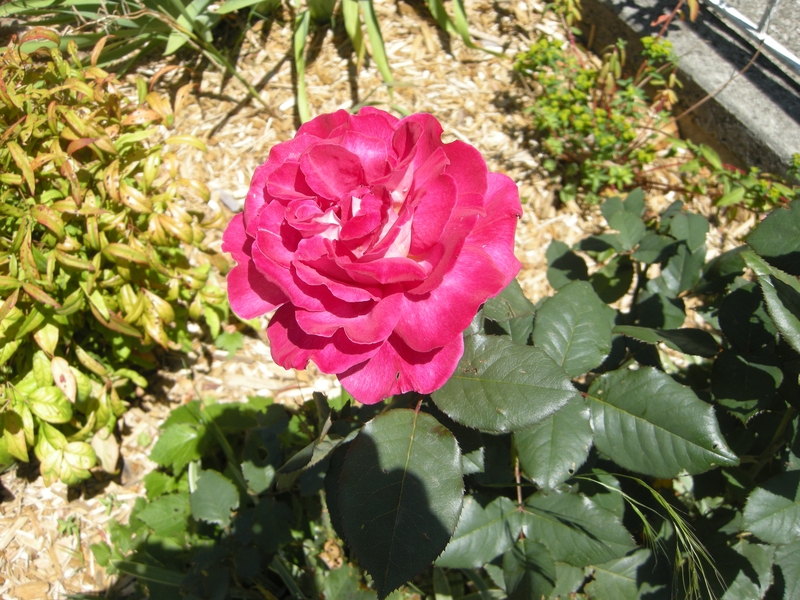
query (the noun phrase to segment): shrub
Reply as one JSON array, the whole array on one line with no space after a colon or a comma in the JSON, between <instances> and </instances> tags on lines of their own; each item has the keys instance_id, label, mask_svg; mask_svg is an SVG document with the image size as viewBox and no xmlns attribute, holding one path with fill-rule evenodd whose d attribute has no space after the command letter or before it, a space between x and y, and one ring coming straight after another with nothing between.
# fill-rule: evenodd
<instances>
[{"instance_id":1,"label":"shrub","mask_svg":"<svg viewBox=\"0 0 800 600\"><path fill-rule=\"evenodd\" d=\"M548 278L557 292L534 306L515 283L484 305L464 335L466 349L454 377L430 396L410 393L373 406L352 405L347 395L327 399L318 394L295 414L258 397L243 405L192 403L173 411L150 455L162 468L146 477L147 497L137 503L128 526L112 525L111 544L92 548L100 561L141 577L153 597L246 597L250 590L266 590L276 598L410 597L435 593L455 597L559 598L722 597L738 598L789 597L798 584L798 413L800 361L800 201L774 211L750 234L749 243L706 262L707 221L676 202L659 215L646 211L641 190L602 204L609 231L583 239L573 249L554 241L548 250ZM704 322L702 328L684 327L689 303ZM608 306L628 295L630 309L624 312ZM590 275L585 256L593 256L598 269Z\"/></svg>"},{"instance_id":2,"label":"shrub","mask_svg":"<svg viewBox=\"0 0 800 600\"><path fill-rule=\"evenodd\" d=\"M549 157L543 164L548 171L561 174L564 180L560 195L563 201L574 199L579 192L585 194L586 201L593 204L599 202L601 192L610 187L619 190L635 188L637 176L644 166L650 164L656 157L656 140L671 116L667 109L674 100L676 60L669 42L656 38L643 38L645 60L635 77L622 78L622 70L625 65L625 47L621 40L604 54L601 68L595 68L590 59L572 46L543 37L533 44L528 52L518 58L514 68L525 78L531 78L538 100L526 110L532 115L534 129L542 136L542 148ZM645 90L646 84L663 88L654 100L650 100Z\"/></svg>"},{"instance_id":3,"label":"shrub","mask_svg":"<svg viewBox=\"0 0 800 600\"><path fill-rule=\"evenodd\" d=\"M120 82L97 66L83 66L70 44L71 62L61 56L57 34L36 28L3 52L0 68L0 247L0 289L5 297L0 308L0 369L3 379L0 460L5 466L13 459L27 461L32 446L48 483L58 479L72 485L87 477L98 457L105 471L115 472L118 452L114 434L116 420L125 410L124 399L148 382L140 373L156 368L158 351L189 349L188 321L204 317L213 328L228 314L224 294L209 277L213 265L222 269L227 262L204 245L205 230L218 224L219 216L201 222L202 212L181 201L187 193L206 200L209 194L202 182L181 178L177 156L160 144L148 142L159 135L158 125L171 126L174 110L164 98L140 85L139 101L131 101L119 91ZM192 138L174 137L165 140L170 145L201 142Z\"/></svg>"},{"instance_id":4,"label":"shrub","mask_svg":"<svg viewBox=\"0 0 800 600\"><path fill-rule=\"evenodd\" d=\"M709 196L719 208L737 205L762 212L800 198L800 179L797 175L800 154L795 155L795 164L784 177L766 173L755 167L745 170L723 163L715 151L707 146L669 137L667 126L672 119L671 108L677 103L677 60L670 42L659 36L641 37L644 58L633 75L625 77L626 52L623 40L605 50L599 67L571 38L568 43L542 37L516 59L515 68L525 86L531 83L537 99L528 109L545 158L543 165L546 170L561 177L560 199L566 201L581 198L589 204L598 204L603 196L640 187L647 189L672 190L685 194ZM580 20L580 4L571 1L556 3L554 8L570 24ZM651 175L660 169L677 167L682 180L678 186L664 184ZM677 148L689 150L679 156Z\"/></svg>"}]
</instances>

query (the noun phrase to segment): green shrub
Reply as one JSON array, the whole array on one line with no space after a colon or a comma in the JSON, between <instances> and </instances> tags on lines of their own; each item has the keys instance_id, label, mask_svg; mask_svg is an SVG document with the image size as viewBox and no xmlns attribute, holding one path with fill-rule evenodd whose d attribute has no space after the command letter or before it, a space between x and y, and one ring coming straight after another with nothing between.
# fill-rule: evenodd
<instances>
[{"instance_id":1,"label":"green shrub","mask_svg":"<svg viewBox=\"0 0 800 600\"><path fill-rule=\"evenodd\" d=\"M548 250L548 279L557 292L534 306L515 282L484 305L464 335L465 352L452 379L430 396L409 393L373 406L351 405L347 396L327 399L319 394L294 413L259 397L242 404L194 402L176 409L165 423L150 456L161 468L145 477L147 498L138 500L128 525L111 524L110 543L92 547L100 563L140 577L152 599L174 597L377 598L447 597L484 598L736 598L791 597L799 581L800 445L800 201L774 211L749 235L748 243L706 262L708 222L676 201L658 216L645 210L644 194L638 189L624 199L610 198L601 207L610 228L570 246L554 241ZM703 320L702 328L684 327L689 305ZM420 556L437 556L432 570ZM624 296L626 311L611 307Z\"/></svg>"},{"instance_id":2,"label":"green shrub","mask_svg":"<svg viewBox=\"0 0 800 600\"><path fill-rule=\"evenodd\" d=\"M139 102L132 102L119 92L120 82L99 67L81 65L71 44L72 61L65 60L57 48L60 40L54 33L36 28L3 52L0 68L0 288L0 372L2 376L0 462L27 461L33 447L47 483L59 479L71 485L87 477L98 455L104 470L115 472L118 450L113 434L117 418L126 410L124 400L136 387L148 384L139 372L155 369L159 350L190 348L186 322L203 317L218 329L220 319L228 316L224 293L208 278L213 265L224 268L225 260L204 246L205 230L216 222L200 220L203 213L187 209L181 199L187 192L205 200L209 193L202 183L180 177L177 156L151 140L158 137L158 125L172 125L172 108L164 98L140 85ZM167 144L201 143L193 138L172 137ZM30 54L22 49L39 47Z\"/></svg>"},{"instance_id":3,"label":"green shrub","mask_svg":"<svg viewBox=\"0 0 800 600\"><path fill-rule=\"evenodd\" d=\"M576 45L542 37L524 54L517 58L515 68L526 86L531 82L537 100L528 109L545 158L543 165L546 170L561 177L560 199L566 201L581 198L589 204L598 204L603 196L636 188L674 190L688 195L709 196L719 208L737 205L756 211L764 211L800 198L799 154L795 155L795 164L784 177L766 173L755 167L745 171L723 163L717 153L707 146L671 138L666 133L677 98L676 89L680 84L676 77L677 61L670 42L660 37L645 36L641 39L644 59L633 76L623 77L626 60L625 45L621 40L605 51L599 67ZM580 20L580 4L570 0L556 3L554 9L570 24ZM653 171L678 167L681 185L671 186L652 178ZM678 147L690 151L679 156Z\"/></svg>"},{"instance_id":4,"label":"green shrub","mask_svg":"<svg viewBox=\"0 0 800 600\"><path fill-rule=\"evenodd\" d=\"M534 83L537 100L527 111L531 114L534 128L542 138L542 148L549 157L543 166L552 173L559 173L563 179L560 195L563 201L574 199L580 191L591 205L600 201L599 194L609 188L620 190L631 189L637 185L637 175L656 158L655 142L671 115L665 108L674 102L676 60L669 42L655 38L643 38L645 60L635 77L621 77L625 62L625 44L620 41L605 53L601 68L595 68L589 59L570 45L543 37L533 44L528 52L518 58L514 69ZM654 100L650 100L645 90L647 84L663 88Z\"/></svg>"}]
</instances>

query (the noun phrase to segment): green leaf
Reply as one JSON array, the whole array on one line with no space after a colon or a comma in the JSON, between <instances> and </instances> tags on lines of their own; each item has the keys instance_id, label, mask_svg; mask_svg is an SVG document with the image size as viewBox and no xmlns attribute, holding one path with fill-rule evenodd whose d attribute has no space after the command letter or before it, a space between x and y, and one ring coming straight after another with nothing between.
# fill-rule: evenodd
<instances>
[{"instance_id":1,"label":"green leaf","mask_svg":"<svg viewBox=\"0 0 800 600\"><path fill-rule=\"evenodd\" d=\"M706 218L701 215L694 213L688 213L680 212L671 219L669 228L670 232L676 239L685 241L691 253L705 247L706 237L709 230L709 224Z\"/></svg>"},{"instance_id":2,"label":"green leaf","mask_svg":"<svg viewBox=\"0 0 800 600\"><path fill-rule=\"evenodd\" d=\"M383 39L381 34L379 22L375 13L372 0L359 0L370 45L372 56L385 83L390 84L394 82L391 72L385 50ZM391 86L389 90L391 98Z\"/></svg>"},{"instance_id":3,"label":"green leaf","mask_svg":"<svg viewBox=\"0 0 800 600\"><path fill-rule=\"evenodd\" d=\"M623 202L624 210L640 218L643 216L646 207L645 200L645 194L643 188L636 188L629 193Z\"/></svg>"},{"instance_id":4,"label":"green leaf","mask_svg":"<svg viewBox=\"0 0 800 600\"><path fill-rule=\"evenodd\" d=\"M292 530L296 520L291 508L285 503L268 497L261 499L252 514L252 520L251 531L253 535L253 543L264 553L268 555L277 552L280 546L292 541Z\"/></svg>"},{"instance_id":5,"label":"green leaf","mask_svg":"<svg viewBox=\"0 0 800 600\"><path fill-rule=\"evenodd\" d=\"M53 385L45 387L40 387L27 396L31 411L37 416L48 423L68 423L72 417L72 406L69 400L59 388Z\"/></svg>"},{"instance_id":6,"label":"green leaf","mask_svg":"<svg viewBox=\"0 0 800 600\"><path fill-rule=\"evenodd\" d=\"M231 333L224 331L217 336L214 342L216 346L220 349L227 351L229 355L233 355L240 349L243 347L244 337L242 333L237 331Z\"/></svg>"},{"instance_id":7,"label":"green leaf","mask_svg":"<svg viewBox=\"0 0 800 600\"><path fill-rule=\"evenodd\" d=\"M672 349L687 354L710 358L715 357L719 351L719 346L711 334L702 330L689 328L666 330L632 326L616 326L612 332L616 334L624 335L652 344L657 344L663 342Z\"/></svg>"},{"instance_id":8,"label":"green leaf","mask_svg":"<svg viewBox=\"0 0 800 600\"><path fill-rule=\"evenodd\" d=\"M565 372L541 349L517 345L507 339L497 336L472 335L465 339L465 350L456 370L446 384L432 395L434 403L453 420L464 425L486 431L502 433L531 426L558 410L575 392Z\"/></svg>"},{"instance_id":9,"label":"green leaf","mask_svg":"<svg viewBox=\"0 0 800 600\"><path fill-rule=\"evenodd\" d=\"M646 228L641 218L623 210L614 213L608 221L610 227L618 231L619 235L618 237L625 251L629 251L633 250L644 236L646 232Z\"/></svg>"},{"instance_id":10,"label":"green leaf","mask_svg":"<svg viewBox=\"0 0 800 600\"><path fill-rule=\"evenodd\" d=\"M565 286L543 303L537 314L533 334L534 345L541 348L562 367L571 377L575 377L593 369L601 364L611 349L611 335L614 318L616 313L599 298L589 283L577 280Z\"/></svg>"},{"instance_id":11,"label":"green leaf","mask_svg":"<svg viewBox=\"0 0 800 600\"><path fill-rule=\"evenodd\" d=\"M524 345L528 343L533 327L533 318L535 311L535 307L524 294L517 280L515 278L500 294L488 300L483 307L483 313L484 317L494 321L509 334L514 342Z\"/></svg>"},{"instance_id":12,"label":"green leaf","mask_svg":"<svg viewBox=\"0 0 800 600\"><path fill-rule=\"evenodd\" d=\"M669 296L676 296L682 292L690 289L698 282L705 260L705 248L701 247L692 252L687 245L682 243L678 245L676 253L670 257L660 276L652 281L658 284L658 286L662 292Z\"/></svg>"},{"instance_id":13,"label":"green leaf","mask_svg":"<svg viewBox=\"0 0 800 600\"><path fill-rule=\"evenodd\" d=\"M61 449L54 450L45 456L41 463L41 471L46 485L50 485L53 481L60 480L67 485L75 485L90 477L89 469L96 465L96 457L94 451L89 444L82 442L69 442Z\"/></svg>"},{"instance_id":14,"label":"green leaf","mask_svg":"<svg viewBox=\"0 0 800 600\"><path fill-rule=\"evenodd\" d=\"M216 11L218 15L222 15L226 14L261 3L264 0L226 0Z\"/></svg>"},{"instance_id":15,"label":"green leaf","mask_svg":"<svg viewBox=\"0 0 800 600\"><path fill-rule=\"evenodd\" d=\"M634 268L632 261L628 255L617 255L599 270L592 275L589 280L598 296L606 303L612 303L619 299L627 293L631 286L633 280Z\"/></svg>"},{"instance_id":16,"label":"green leaf","mask_svg":"<svg viewBox=\"0 0 800 600\"><path fill-rule=\"evenodd\" d=\"M187 423L179 423L168 427L161 433L150 454L150 459L162 466L170 466L177 475L188 463L194 460L198 460L202 457L201 444L206 433L206 426Z\"/></svg>"},{"instance_id":17,"label":"green leaf","mask_svg":"<svg viewBox=\"0 0 800 600\"><path fill-rule=\"evenodd\" d=\"M732 347L742 354L746 360L753 362L769 363L774 361L777 331L767 311L763 295L756 283L749 283L742 286L725 296L720 307L718 318L720 328Z\"/></svg>"},{"instance_id":18,"label":"green leaf","mask_svg":"<svg viewBox=\"0 0 800 600\"><path fill-rule=\"evenodd\" d=\"M645 578L647 562L655 563L652 552L647 549L641 549L627 556L598 565L593 568L594 579L586 587L586 592L589 598L600 600L610 599L619 600L636 600L664 590L665 586L661 585L654 586ZM650 571L654 565L650 564Z\"/></svg>"},{"instance_id":19,"label":"green leaf","mask_svg":"<svg viewBox=\"0 0 800 600\"><path fill-rule=\"evenodd\" d=\"M782 381L782 373L779 368L748 362L734 351L725 349L714 362L711 375L712 392L716 401L745 423L758 412L770 408L775 398L776 392Z\"/></svg>"},{"instance_id":20,"label":"green leaf","mask_svg":"<svg viewBox=\"0 0 800 600\"><path fill-rule=\"evenodd\" d=\"M746 191L744 187L739 186L735 186L728 192L722 195L715 203L716 206L721 208L739 203L744 198Z\"/></svg>"},{"instance_id":21,"label":"green leaf","mask_svg":"<svg viewBox=\"0 0 800 600\"><path fill-rule=\"evenodd\" d=\"M129 379L133 383L138 386L144 389L147 388L148 383L147 379L137 372L130 369L125 368L121 368L114 371L114 376Z\"/></svg>"},{"instance_id":22,"label":"green leaf","mask_svg":"<svg viewBox=\"0 0 800 600\"><path fill-rule=\"evenodd\" d=\"M751 248L773 266L795 276L800 276L800 200L795 200L786 208L778 208L772 211L755 229L748 237L747 242Z\"/></svg>"},{"instance_id":23,"label":"green leaf","mask_svg":"<svg viewBox=\"0 0 800 600\"><path fill-rule=\"evenodd\" d=\"M513 436L522 469L526 474L545 490L551 490L574 474L585 461L592 445L593 435L590 423L590 410L579 394L575 395L558 411L541 422L528 429L516 431Z\"/></svg>"},{"instance_id":24,"label":"green leaf","mask_svg":"<svg viewBox=\"0 0 800 600\"><path fill-rule=\"evenodd\" d=\"M34 352L32 359L32 369L36 383L39 388L50 387L54 385L50 359L49 359L42 350Z\"/></svg>"},{"instance_id":25,"label":"green leaf","mask_svg":"<svg viewBox=\"0 0 800 600\"><path fill-rule=\"evenodd\" d=\"M745 266L743 259L740 255L747 246L739 246L716 257L707 263L704 267L701 279L694 289L699 293L715 293L723 290L734 281L736 277L742 274Z\"/></svg>"},{"instance_id":26,"label":"green leaf","mask_svg":"<svg viewBox=\"0 0 800 600\"><path fill-rule=\"evenodd\" d=\"M162 495L176 491L179 487L175 479L165 473L157 471L152 471L143 478L146 492L146 496L148 500L152 500Z\"/></svg>"},{"instance_id":27,"label":"green leaf","mask_svg":"<svg viewBox=\"0 0 800 600\"><path fill-rule=\"evenodd\" d=\"M376 596L374 591L363 589L361 584L358 570L348 563L341 567L330 571L325 574L322 591L326 600L375 600Z\"/></svg>"},{"instance_id":28,"label":"green leaf","mask_svg":"<svg viewBox=\"0 0 800 600\"><path fill-rule=\"evenodd\" d=\"M163 54L167 56L174 53L190 39L181 29L197 34L201 32L202 26L197 18L204 10L211 0L193 0L177 18L177 24L180 28L173 28L167 40L166 47Z\"/></svg>"},{"instance_id":29,"label":"green leaf","mask_svg":"<svg viewBox=\"0 0 800 600\"><path fill-rule=\"evenodd\" d=\"M359 7L358 0L342 0L341 7L344 25L349 37L355 54L357 58L357 62L360 66L366 50L361 25L360 11Z\"/></svg>"},{"instance_id":30,"label":"green leaf","mask_svg":"<svg viewBox=\"0 0 800 600\"><path fill-rule=\"evenodd\" d=\"M796 542L783 546L777 549L774 556L775 565L779 568L783 579L784 591L783 600L791 600L800 597L800 542Z\"/></svg>"},{"instance_id":31,"label":"green leaf","mask_svg":"<svg viewBox=\"0 0 800 600\"><path fill-rule=\"evenodd\" d=\"M739 537L725 552L719 552L716 548L711 547L712 556L718 557L720 571L727 586L721 600L750 600L764 597L773 582L773 568L772 561L774 549L769 547L749 542Z\"/></svg>"},{"instance_id":32,"label":"green leaf","mask_svg":"<svg viewBox=\"0 0 800 600\"><path fill-rule=\"evenodd\" d=\"M239 505L239 494L235 485L228 479L216 471L210 470L202 470L195 483L195 488L190 495L190 505L192 517L197 520L201 520L226 527L230 524L231 512L237 509Z\"/></svg>"},{"instance_id":33,"label":"green leaf","mask_svg":"<svg viewBox=\"0 0 800 600\"><path fill-rule=\"evenodd\" d=\"M339 482L339 505L345 534L359 561L373 577L380 598L384 598L392 591L419 573L442 552L453 534L461 511L463 487L460 452L454 435L430 415L407 409L397 409L377 416L365 425L352 443L346 456Z\"/></svg>"},{"instance_id":34,"label":"green leaf","mask_svg":"<svg viewBox=\"0 0 800 600\"><path fill-rule=\"evenodd\" d=\"M121 572L131 575L139 579L173 587L180 587L186 575L171 570L130 561L112 561L112 565Z\"/></svg>"},{"instance_id":35,"label":"green leaf","mask_svg":"<svg viewBox=\"0 0 800 600\"><path fill-rule=\"evenodd\" d=\"M719 171L723 169L723 165L719 156L716 152L709 147L703 144L699 144L697 148L704 159L715 169Z\"/></svg>"},{"instance_id":36,"label":"green leaf","mask_svg":"<svg viewBox=\"0 0 800 600\"><path fill-rule=\"evenodd\" d=\"M187 527L187 520L190 513L189 498L186 492L161 496L150 502L140 511L135 516L150 527L157 536L164 537L170 537L185 531Z\"/></svg>"},{"instance_id":37,"label":"green leaf","mask_svg":"<svg viewBox=\"0 0 800 600\"><path fill-rule=\"evenodd\" d=\"M742 528L751 532L763 541L774 544L789 544L800 541L800 471L792 471L777 476L765 482L751 493L744 508Z\"/></svg>"},{"instance_id":38,"label":"green leaf","mask_svg":"<svg viewBox=\"0 0 800 600\"><path fill-rule=\"evenodd\" d=\"M685 470L690 474L700 473L716 466L739 464L737 457L727 446L722 436L712 407L698 398L690 388L684 387L662 372L650 367L633 371L625 369L608 373L593 382L588 393L596 446L598 450L623 467L637 472L662 478L672 478Z\"/></svg>"},{"instance_id":39,"label":"green leaf","mask_svg":"<svg viewBox=\"0 0 800 600\"><path fill-rule=\"evenodd\" d=\"M604 218L608 221L617 213L625 211L624 205L622 201L618 196L614 196L607 199L600 207L601 212Z\"/></svg>"},{"instance_id":40,"label":"green leaf","mask_svg":"<svg viewBox=\"0 0 800 600\"><path fill-rule=\"evenodd\" d=\"M581 280L585 281L589 279L587 266L585 260L571 250L567 244L557 240L553 240L548 247L546 253L546 258L548 266L547 271L547 277L548 281L553 288L557 290L566 285L572 281Z\"/></svg>"},{"instance_id":41,"label":"green leaf","mask_svg":"<svg viewBox=\"0 0 800 600\"><path fill-rule=\"evenodd\" d=\"M525 519L528 537L547 546L555 561L564 562L577 567L603 563L622 556L636 547L631 536L615 514L600 507L586 498L576 494L566 493L553 493L546 495L540 492L530 497L525 504Z\"/></svg>"},{"instance_id":42,"label":"green leaf","mask_svg":"<svg viewBox=\"0 0 800 600\"><path fill-rule=\"evenodd\" d=\"M293 49L297 79L297 105L298 113L301 123L307 122L310 118L310 113L306 91L305 76L305 51L306 41L308 37L310 22L310 12L306 9L299 13L296 18L293 39Z\"/></svg>"},{"instance_id":43,"label":"green leaf","mask_svg":"<svg viewBox=\"0 0 800 600\"><path fill-rule=\"evenodd\" d=\"M647 233L641 239L638 246L632 255L632 259L649 264L663 261L665 258L665 250L676 243L673 238L653 233Z\"/></svg>"},{"instance_id":44,"label":"green leaf","mask_svg":"<svg viewBox=\"0 0 800 600\"><path fill-rule=\"evenodd\" d=\"M747 251L741 254L748 267L752 268L756 275L764 296L768 312L775 326L782 336L796 351L800 353L800 282L795 278L771 266L751 251Z\"/></svg>"},{"instance_id":45,"label":"green leaf","mask_svg":"<svg viewBox=\"0 0 800 600\"><path fill-rule=\"evenodd\" d=\"M473 496L466 496L458 525L448 545L436 561L436 566L454 568L480 568L513 546L522 528L522 516L514 502L503 496L498 497L484 507Z\"/></svg>"},{"instance_id":46,"label":"green leaf","mask_svg":"<svg viewBox=\"0 0 800 600\"><path fill-rule=\"evenodd\" d=\"M576 593L583 584L585 579L584 569L561 562L555 562L556 574L556 584L548 600L565 600L575 594L575 598L579 598Z\"/></svg>"},{"instance_id":47,"label":"green leaf","mask_svg":"<svg viewBox=\"0 0 800 600\"><path fill-rule=\"evenodd\" d=\"M503 572L508 600L529 600L548 597L555 586L556 578L556 568L552 557L544 545L526 538L518 541L503 557Z\"/></svg>"}]
</instances>

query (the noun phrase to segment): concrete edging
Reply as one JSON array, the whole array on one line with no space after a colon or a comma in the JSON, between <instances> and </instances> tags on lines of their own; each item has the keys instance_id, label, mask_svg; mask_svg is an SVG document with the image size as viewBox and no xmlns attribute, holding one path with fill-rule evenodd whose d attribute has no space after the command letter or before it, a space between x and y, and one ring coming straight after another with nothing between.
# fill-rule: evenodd
<instances>
[{"instance_id":1,"label":"concrete edging","mask_svg":"<svg viewBox=\"0 0 800 600\"><path fill-rule=\"evenodd\" d=\"M678 122L682 135L699 143L705 143L719 152L723 161L744 168L755 166L772 173L784 173L791 162L793 153L800 153L800 82L761 54L744 73L737 76L714 97ZM723 85L752 59L756 49L704 7L695 23L674 21L665 37L672 42L679 59L679 78L684 88L677 90L679 103L675 110L679 114ZM676 0L583 0L583 32L592 39L591 50L600 53L604 47L621 38L626 40L630 65L639 63L635 60L642 48L639 38L658 31L651 23L674 7Z\"/></svg>"}]
</instances>

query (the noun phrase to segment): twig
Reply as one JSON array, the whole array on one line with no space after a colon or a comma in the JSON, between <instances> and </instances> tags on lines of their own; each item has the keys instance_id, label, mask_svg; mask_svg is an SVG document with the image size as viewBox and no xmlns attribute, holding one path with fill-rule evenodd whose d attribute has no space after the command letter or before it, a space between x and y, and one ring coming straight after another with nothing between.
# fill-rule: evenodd
<instances>
[{"instance_id":1,"label":"twig","mask_svg":"<svg viewBox=\"0 0 800 600\"><path fill-rule=\"evenodd\" d=\"M713 98L727 87L732 82L750 68L760 54L764 42L762 41L759 45L756 51L748 63L739 71L724 83L676 117L675 118L676 122L709 100Z\"/></svg>"}]
</instances>

